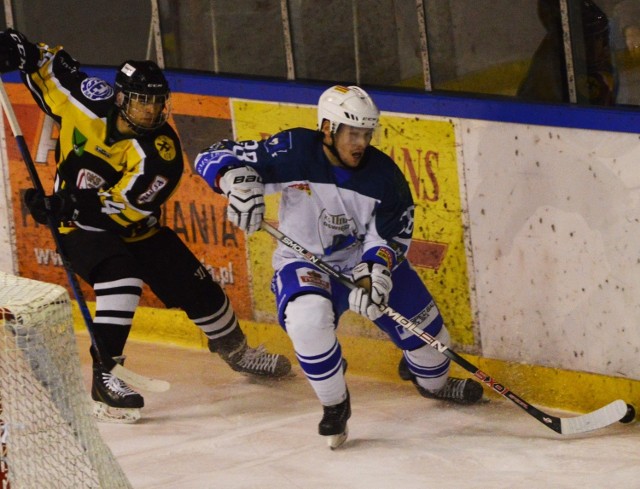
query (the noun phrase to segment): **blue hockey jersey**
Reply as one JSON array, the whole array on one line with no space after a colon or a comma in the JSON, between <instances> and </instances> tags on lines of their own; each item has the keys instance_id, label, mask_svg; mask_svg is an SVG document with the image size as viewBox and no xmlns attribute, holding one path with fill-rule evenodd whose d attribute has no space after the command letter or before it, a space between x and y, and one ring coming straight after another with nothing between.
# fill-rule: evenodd
<instances>
[{"instance_id":1,"label":"blue hockey jersey","mask_svg":"<svg viewBox=\"0 0 640 489\"><path fill-rule=\"evenodd\" d=\"M222 193L216 182L221 171L228 167L245 165L253 167L263 179L266 194L281 192L278 218L280 230L314 254L346 274L360 261L375 261L393 268L405 258L412 237L414 218L414 205L411 193L403 174L391 158L376 148L369 146L358 169L339 168L332 165L324 154L321 133L306 128L296 128L278 133L265 140L237 142L226 140L216 143L196 157L195 168L215 192ZM300 261L300 256L280 243L273 257L273 265L276 270L292 261Z\"/></svg>"}]
</instances>

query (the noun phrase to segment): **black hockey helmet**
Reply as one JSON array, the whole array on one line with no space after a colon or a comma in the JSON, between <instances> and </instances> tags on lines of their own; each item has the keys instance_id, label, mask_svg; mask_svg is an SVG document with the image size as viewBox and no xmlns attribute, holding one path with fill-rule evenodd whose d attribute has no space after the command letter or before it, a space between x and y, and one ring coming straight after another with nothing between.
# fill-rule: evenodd
<instances>
[{"instance_id":1,"label":"black hockey helmet","mask_svg":"<svg viewBox=\"0 0 640 489\"><path fill-rule=\"evenodd\" d=\"M162 71L157 64L149 60L140 61L128 60L119 66L115 79L116 103L120 109L120 113L134 131L138 133L143 133L155 130L164 124L170 115L170 90L169 85ZM153 116L144 107L154 106Z\"/></svg>"}]
</instances>

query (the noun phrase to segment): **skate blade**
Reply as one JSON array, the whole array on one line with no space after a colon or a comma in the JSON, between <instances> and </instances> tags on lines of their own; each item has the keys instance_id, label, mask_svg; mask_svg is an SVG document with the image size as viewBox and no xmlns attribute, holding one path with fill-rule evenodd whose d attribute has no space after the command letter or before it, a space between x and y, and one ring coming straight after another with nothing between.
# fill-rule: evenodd
<instances>
[{"instance_id":1,"label":"skate blade","mask_svg":"<svg viewBox=\"0 0 640 489\"><path fill-rule=\"evenodd\" d=\"M141 413L139 408L120 408L112 407L98 401L93 401L93 416L100 422L127 424L132 424L137 422L141 417Z\"/></svg>"},{"instance_id":2,"label":"skate blade","mask_svg":"<svg viewBox=\"0 0 640 489\"><path fill-rule=\"evenodd\" d=\"M344 444L348 437L348 428L345 428L344 432L340 434L327 436L327 443L331 450L338 448Z\"/></svg>"},{"instance_id":3,"label":"skate blade","mask_svg":"<svg viewBox=\"0 0 640 489\"><path fill-rule=\"evenodd\" d=\"M247 373L240 373L245 377L249 383L253 384L270 386L271 385L276 385L280 382L291 379L296 377L296 372L291 371L283 376L277 377L271 377L263 375L259 375Z\"/></svg>"}]
</instances>

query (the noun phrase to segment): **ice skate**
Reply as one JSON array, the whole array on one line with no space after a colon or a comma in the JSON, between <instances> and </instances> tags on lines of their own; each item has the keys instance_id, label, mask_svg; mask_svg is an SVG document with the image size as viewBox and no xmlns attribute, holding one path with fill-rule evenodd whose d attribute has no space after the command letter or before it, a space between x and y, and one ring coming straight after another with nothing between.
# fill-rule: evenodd
<instances>
[{"instance_id":1,"label":"ice skate","mask_svg":"<svg viewBox=\"0 0 640 489\"><path fill-rule=\"evenodd\" d=\"M346 440L348 436L348 429L347 422L351 415L350 396L347 389L347 396L345 400L337 405L329 406L323 406L324 413L323 417L318 426L319 434L327 437L327 441L328 445L332 450L341 446Z\"/></svg>"},{"instance_id":2,"label":"ice skate","mask_svg":"<svg viewBox=\"0 0 640 489\"><path fill-rule=\"evenodd\" d=\"M140 410L144 405L144 400L142 396L133 390L124 382L118 378L100 364L93 365L93 379L91 392L91 396L94 402L93 410L93 414L99 421L119 423L136 423L141 417Z\"/></svg>"},{"instance_id":3,"label":"ice skate","mask_svg":"<svg viewBox=\"0 0 640 489\"><path fill-rule=\"evenodd\" d=\"M398 370L400 376L403 380L412 381L418 391L423 397L453 402L460 404L473 404L477 402L482 398L483 392L481 384L471 379L461 379L449 377L445 385L439 390L434 392L426 389L418 384L416 378L410 371L407 365L404 357L402 357Z\"/></svg>"},{"instance_id":4,"label":"ice skate","mask_svg":"<svg viewBox=\"0 0 640 489\"><path fill-rule=\"evenodd\" d=\"M210 351L219 353L222 359L235 371L261 377L280 378L288 374L291 370L291 364L289 360L282 355L269 353L263 345L259 345L256 349L248 346L246 339L243 339L239 346L229 352L221 345L215 341L209 340L208 345Z\"/></svg>"}]
</instances>

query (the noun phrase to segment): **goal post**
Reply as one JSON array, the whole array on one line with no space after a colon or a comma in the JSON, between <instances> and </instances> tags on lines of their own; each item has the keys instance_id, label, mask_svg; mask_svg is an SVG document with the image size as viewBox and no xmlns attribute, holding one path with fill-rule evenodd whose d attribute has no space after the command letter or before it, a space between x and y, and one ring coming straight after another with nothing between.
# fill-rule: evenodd
<instances>
[{"instance_id":1,"label":"goal post","mask_svg":"<svg viewBox=\"0 0 640 489\"><path fill-rule=\"evenodd\" d=\"M23 278L0 272L0 426L3 445L0 467L6 472L0 476L0 489L5 483L11 489L56 488L87 488L130 489L131 485L100 434L95 420L91 414L91 403L83 381L73 325L69 293L61 286Z\"/></svg>"}]
</instances>

